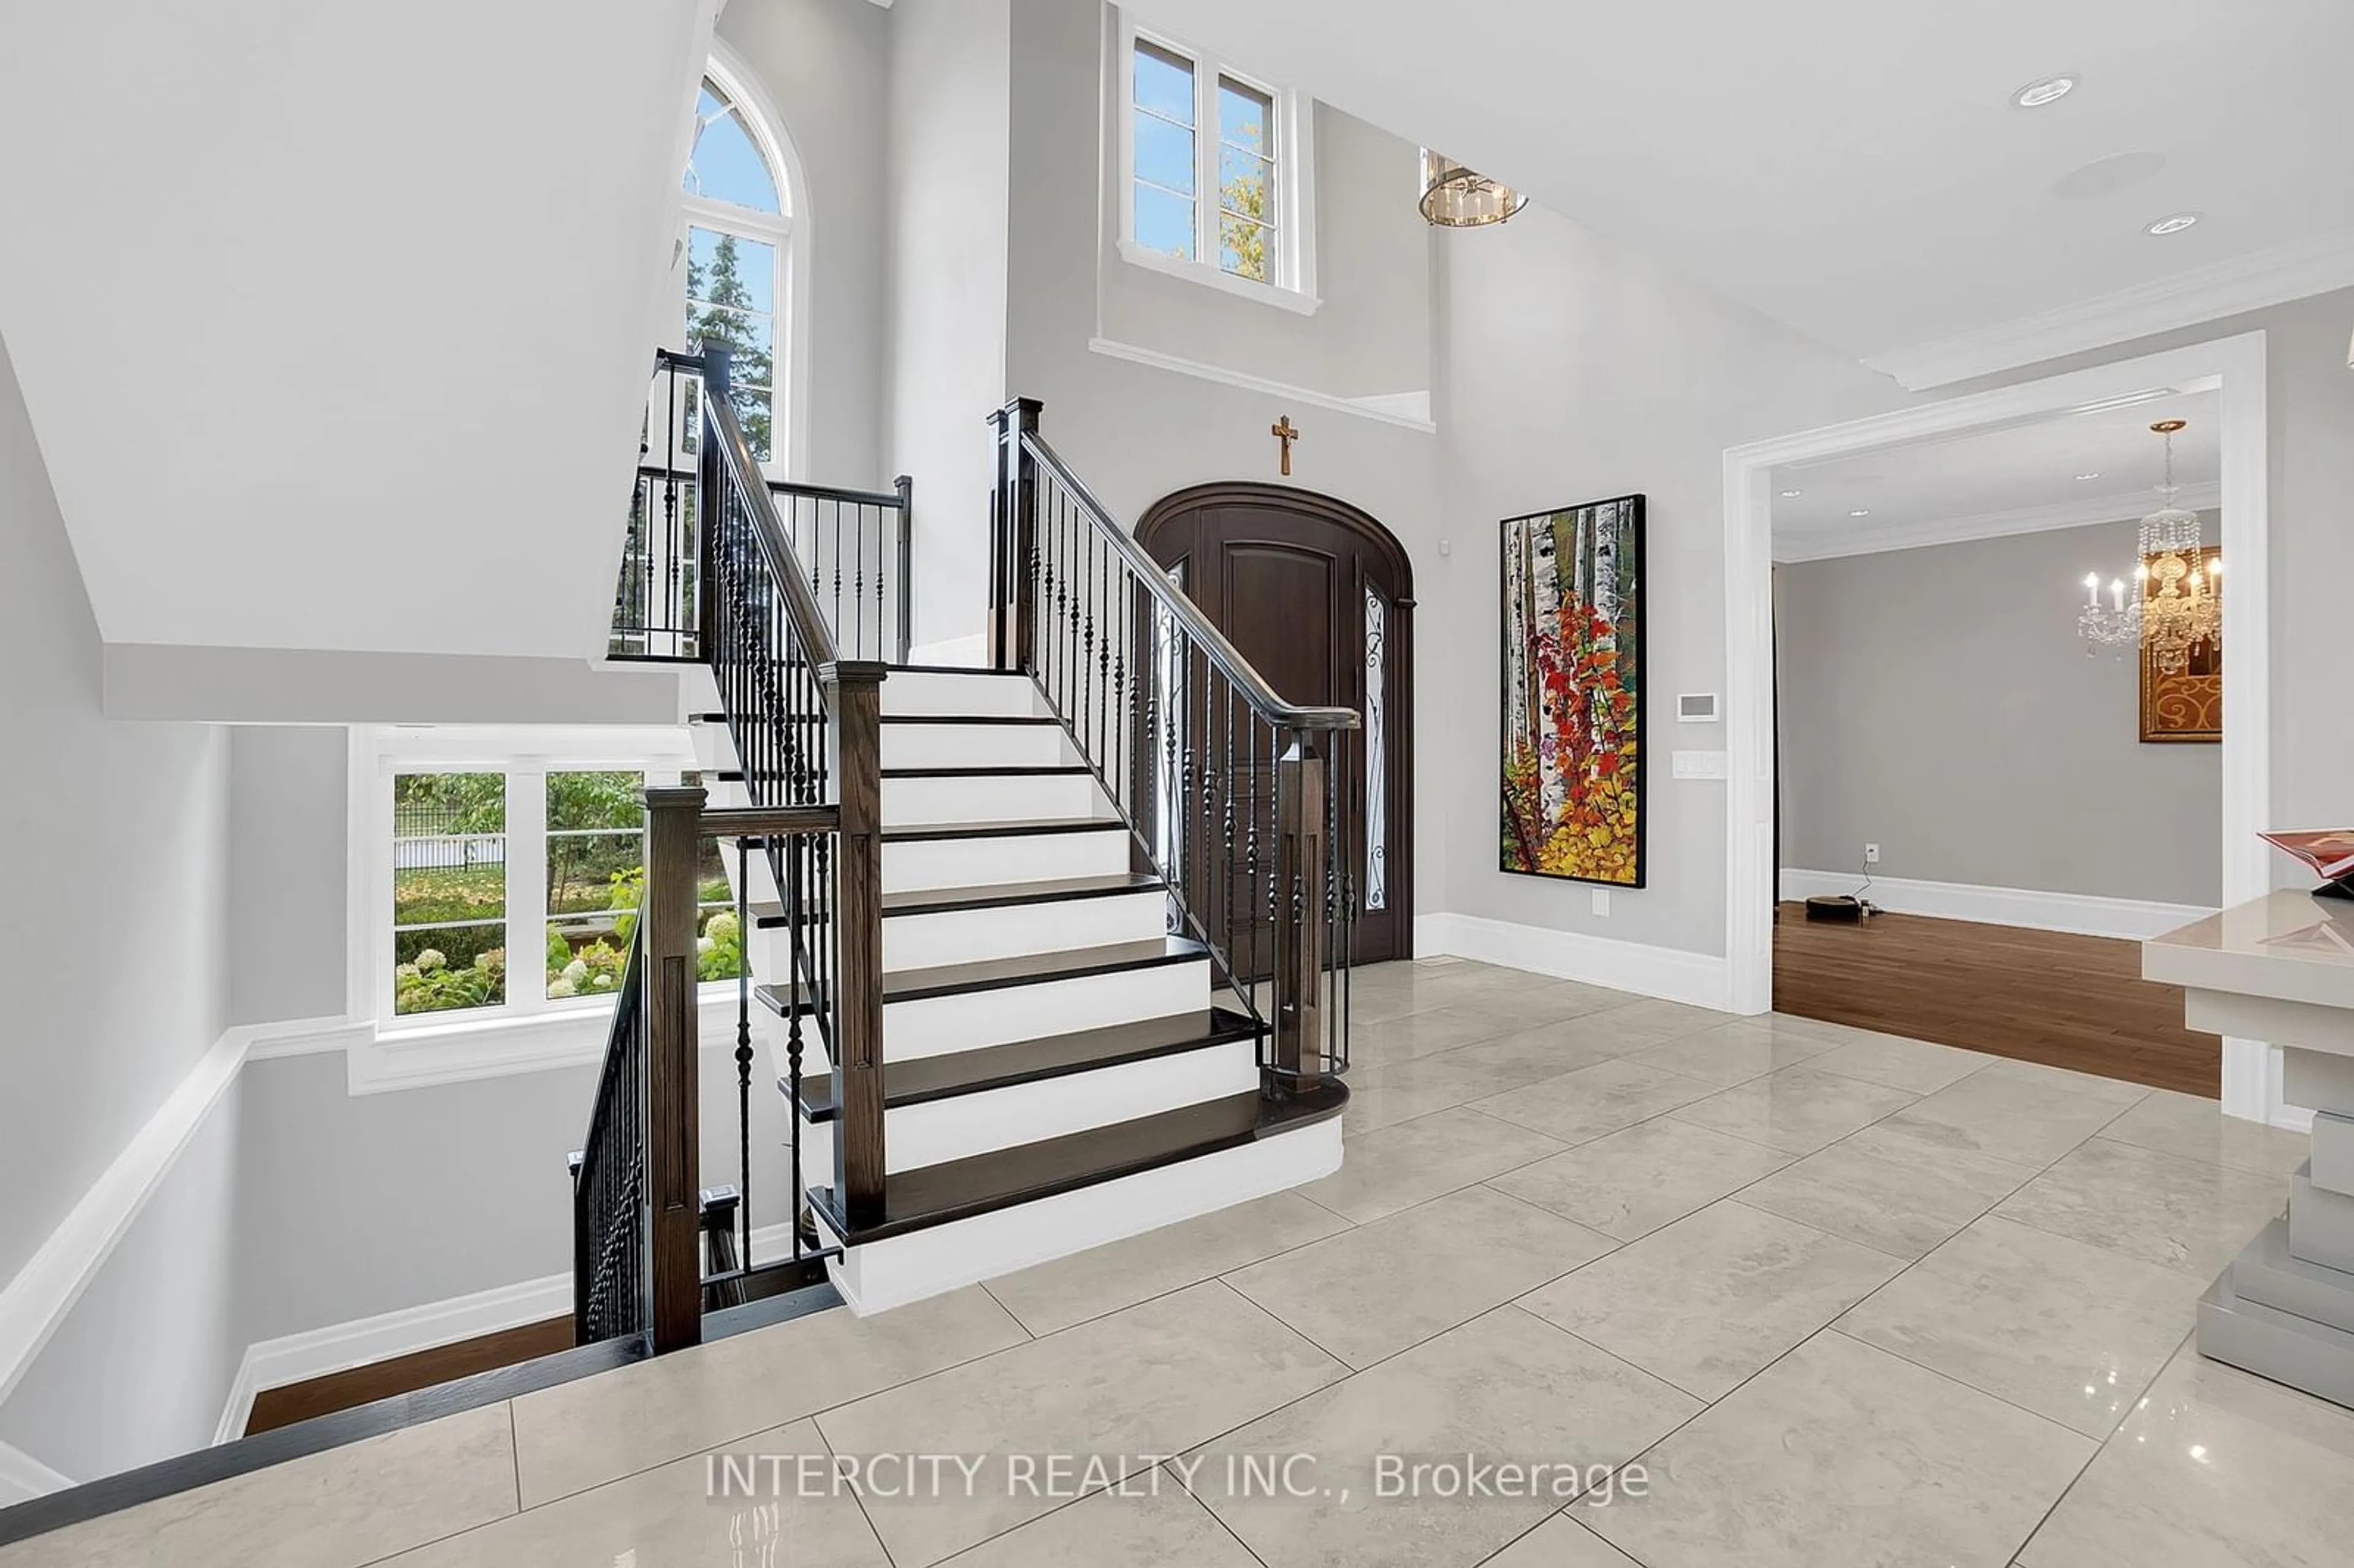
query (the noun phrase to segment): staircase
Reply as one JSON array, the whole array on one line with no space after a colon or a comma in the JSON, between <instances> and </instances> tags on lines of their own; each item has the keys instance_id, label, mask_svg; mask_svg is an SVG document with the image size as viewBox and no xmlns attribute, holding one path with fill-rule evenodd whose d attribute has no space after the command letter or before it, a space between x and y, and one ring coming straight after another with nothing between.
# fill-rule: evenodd
<instances>
[{"instance_id":1,"label":"staircase","mask_svg":"<svg viewBox=\"0 0 2354 1568\"><path fill-rule=\"evenodd\" d=\"M1262 1023L1220 1002L1208 946L1168 932L1172 889L1157 872L1130 870L1136 839L1033 678L1020 673L898 666L883 682L881 913L885 1198L881 1213L855 1222L829 1181L839 1107L829 1063L818 1057L801 1075L797 1104L805 1179L824 1243L843 1247L833 1281L855 1311L876 1311L1289 1187L1334 1171L1341 1162L1340 1085L1272 1101L1261 1094ZM793 1012L784 907L756 870L756 994L779 1024ZM694 728L716 804L752 805L723 715L705 715Z\"/></svg>"},{"instance_id":2,"label":"staircase","mask_svg":"<svg viewBox=\"0 0 2354 1568\"><path fill-rule=\"evenodd\" d=\"M716 1307L807 1287L820 1269L855 1312L876 1312L1315 1180L1341 1164L1354 858L1353 712L1286 705L1040 439L1037 405L1019 401L999 414L988 669L907 663L908 481L885 496L767 481L726 398L724 357L664 355L650 405L671 431L646 455L615 624L617 652L705 665L717 703L692 720L700 785L650 791L643 910L576 1195L581 1338L643 1335L655 1354L696 1341ZM695 989L696 901L707 894L714 840L747 937L737 1032L736 1190L716 1224L703 1200ZM782 1189L797 1213L789 1256L757 1258L752 1208ZM755 1150L750 1097L772 1078L789 1113L784 1150Z\"/></svg>"}]
</instances>

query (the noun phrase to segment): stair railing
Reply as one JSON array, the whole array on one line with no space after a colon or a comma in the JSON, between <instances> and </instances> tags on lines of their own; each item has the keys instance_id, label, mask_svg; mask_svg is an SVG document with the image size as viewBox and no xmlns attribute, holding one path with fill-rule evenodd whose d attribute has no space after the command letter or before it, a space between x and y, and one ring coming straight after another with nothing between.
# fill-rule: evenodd
<instances>
[{"instance_id":1,"label":"stair railing","mask_svg":"<svg viewBox=\"0 0 2354 1568\"><path fill-rule=\"evenodd\" d=\"M656 1354L698 1342L707 1301L740 1299L752 1277L750 1098L755 1052L750 975L738 975L736 1042L737 1185L726 1219L716 1219L700 1181L698 894L703 844L715 838L733 847L738 934L752 951L752 856L757 853L779 892L783 916L789 1106L798 1106L805 1047L822 1047L835 1082L834 1191L854 1227L880 1220L885 1164L881 1051L881 691L885 664L845 659L726 393L724 355L665 356L660 373L697 372L703 387L695 450L692 567L695 656L711 666L750 806L710 810L700 785L646 789L645 875L623 996L617 1004L588 1146L576 1176L576 1313L582 1334L644 1334ZM794 1261L804 1255L800 1118L792 1115L790 1150ZM715 1223L741 1228L716 1246L709 1235Z\"/></svg>"},{"instance_id":2,"label":"stair railing","mask_svg":"<svg viewBox=\"0 0 2354 1568\"><path fill-rule=\"evenodd\" d=\"M731 372L727 347L716 344L694 352L659 351L641 443L608 652L623 661L703 662L706 609L702 575L701 493L705 477L700 457L704 398L726 401ZM888 492L764 478L788 543L841 651L855 659L907 661L912 631L912 479L902 474Z\"/></svg>"},{"instance_id":3,"label":"stair railing","mask_svg":"<svg viewBox=\"0 0 2354 1568\"><path fill-rule=\"evenodd\" d=\"M643 1333L650 1320L648 1301L645 1103L646 1015L643 1001L642 928L633 930L583 1149L573 1158L575 1334L582 1345Z\"/></svg>"},{"instance_id":4,"label":"stair railing","mask_svg":"<svg viewBox=\"0 0 2354 1568\"><path fill-rule=\"evenodd\" d=\"M1039 434L1040 403L1019 398L994 416L999 454L993 506L990 644L995 668L1032 674L1135 834L1138 860L1158 873L1172 893L1172 930L1204 941L1221 981L1263 1030L1260 1063L1264 1090L1272 1097L1305 1091L1347 1069L1352 938L1358 912L1356 714L1346 707L1297 705L1283 699L1208 619L1171 572L1153 561Z\"/></svg>"}]
</instances>

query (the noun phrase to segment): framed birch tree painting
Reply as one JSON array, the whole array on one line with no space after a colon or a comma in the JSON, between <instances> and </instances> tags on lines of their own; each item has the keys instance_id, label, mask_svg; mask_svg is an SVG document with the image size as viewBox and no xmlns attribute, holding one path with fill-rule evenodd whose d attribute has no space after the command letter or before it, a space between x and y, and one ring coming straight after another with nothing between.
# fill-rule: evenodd
<instances>
[{"instance_id":1,"label":"framed birch tree painting","mask_svg":"<svg viewBox=\"0 0 2354 1568\"><path fill-rule=\"evenodd\" d=\"M1500 865L1510 873L1630 887L1644 886L1643 623L1645 498L1638 493L1508 520L1501 524L1501 763Z\"/></svg>"}]
</instances>

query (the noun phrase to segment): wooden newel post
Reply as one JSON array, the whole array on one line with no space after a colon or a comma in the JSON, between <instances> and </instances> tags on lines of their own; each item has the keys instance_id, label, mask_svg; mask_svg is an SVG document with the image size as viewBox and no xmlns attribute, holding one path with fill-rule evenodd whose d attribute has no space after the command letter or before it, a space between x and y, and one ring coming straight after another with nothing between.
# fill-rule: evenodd
<instances>
[{"instance_id":1,"label":"wooden newel post","mask_svg":"<svg viewBox=\"0 0 2354 1568\"><path fill-rule=\"evenodd\" d=\"M696 856L705 790L693 787L646 789L645 878L639 915L646 974L646 1067L644 1138L651 1262L647 1276L652 1298L648 1320L656 1354L699 1343L702 1316L697 1053Z\"/></svg>"},{"instance_id":2,"label":"wooden newel post","mask_svg":"<svg viewBox=\"0 0 2354 1568\"><path fill-rule=\"evenodd\" d=\"M854 1230L878 1223L884 1213L885 1126L881 927L882 838L880 751L881 689L887 669L880 663L843 662L821 672L831 689L834 708L831 731L840 797L840 826L834 891L837 993L832 1000L836 1105L834 1190L847 1221Z\"/></svg>"},{"instance_id":3,"label":"wooden newel post","mask_svg":"<svg viewBox=\"0 0 2354 1568\"><path fill-rule=\"evenodd\" d=\"M1325 762L1317 731L1296 729L1277 769L1277 870L1278 896L1275 983L1275 1073L1268 1075L1266 1088L1274 1095L1302 1092L1319 1086L1324 1075L1322 979L1326 896L1325 806Z\"/></svg>"},{"instance_id":4,"label":"wooden newel post","mask_svg":"<svg viewBox=\"0 0 2354 1568\"><path fill-rule=\"evenodd\" d=\"M1043 405L1037 399L1015 398L991 417L998 437L998 467L992 509L992 556L990 647L995 669L1016 672L1029 667L1034 644L1034 602L1030 583L1037 547L1035 461L1022 447L1021 436L1037 432Z\"/></svg>"}]
</instances>

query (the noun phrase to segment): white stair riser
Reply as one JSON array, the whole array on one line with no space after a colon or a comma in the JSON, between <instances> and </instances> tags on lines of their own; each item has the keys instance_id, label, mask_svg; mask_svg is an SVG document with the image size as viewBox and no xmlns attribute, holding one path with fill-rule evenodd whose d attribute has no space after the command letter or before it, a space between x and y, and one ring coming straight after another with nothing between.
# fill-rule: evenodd
<instances>
[{"instance_id":1,"label":"white stair riser","mask_svg":"<svg viewBox=\"0 0 2354 1568\"><path fill-rule=\"evenodd\" d=\"M1132 837L1123 826L1108 821L1106 831L949 839L885 842L883 853L883 889L887 893L1119 874L1130 869Z\"/></svg>"},{"instance_id":2,"label":"white stair riser","mask_svg":"<svg viewBox=\"0 0 2354 1568\"><path fill-rule=\"evenodd\" d=\"M886 971L936 967L1161 938L1166 933L1167 894L1157 891L922 915L891 915L883 921L884 962Z\"/></svg>"},{"instance_id":3,"label":"white stair riser","mask_svg":"<svg viewBox=\"0 0 2354 1568\"><path fill-rule=\"evenodd\" d=\"M1027 715L1044 712L1044 701L1034 683L1026 676L947 674L904 671L892 672L882 683L882 710L888 715Z\"/></svg>"},{"instance_id":4,"label":"white stair riser","mask_svg":"<svg viewBox=\"0 0 2354 1568\"><path fill-rule=\"evenodd\" d=\"M1024 724L888 724L882 730L881 766L885 768L1060 766L1079 760L1060 726Z\"/></svg>"},{"instance_id":5,"label":"white stair riser","mask_svg":"<svg viewBox=\"0 0 2354 1568\"><path fill-rule=\"evenodd\" d=\"M859 1247L830 1265L831 1277L854 1312L864 1317L1315 1181L1340 1169L1342 1123L1336 1118L1178 1164Z\"/></svg>"},{"instance_id":6,"label":"white stair riser","mask_svg":"<svg viewBox=\"0 0 2354 1568\"><path fill-rule=\"evenodd\" d=\"M893 1107L886 1115L885 1165L893 1173L1132 1119L1258 1088L1256 1043L1245 1041L931 1103ZM804 1164L811 1185L832 1184L832 1122L803 1123Z\"/></svg>"},{"instance_id":7,"label":"white stair riser","mask_svg":"<svg viewBox=\"0 0 2354 1568\"><path fill-rule=\"evenodd\" d=\"M898 778L882 779L883 821L885 826L949 825L981 821L1046 821L1108 814L1108 809L1093 779L1087 774L1055 774Z\"/></svg>"},{"instance_id":8,"label":"white stair riser","mask_svg":"<svg viewBox=\"0 0 2354 1568\"><path fill-rule=\"evenodd\" d=\"M1209 965L1203 959L917 1000L886 1002L884 1011L884 1047L886 1060L913 1059L1204 1010L1212 1003Z\"/></svg>"},{"instance_id":9,"label":"white stair riser","mask_svg":"<svg viewBox=\"0 0 2354 1568\"><path fill-rule=\"evenodd\" d=\"M698 769L706 772L737 770L738 760L728 726L721 722L696 723L688 726L691 748Z\"/></svg>"},{"instance_id":10,"label":"white stair riser","mask_svg":"<svg viewBox=\"0 0 2354 1568\"><path fill-rule=\"evenodd\" d=\"M1206 959L924 999L886 1002L883 1011L885 1060L914 1059L1205 1010L1214 1004ZM790 951L781 928L756 932L752 960L756 984L783 985L789 973ZM771 1012L780 1061L785 1023Z\"/></svg>"},{"instance_id":11,"label":"white stair riser","mask_svg":"<svg viewBox=\"0 0 2354 1568\"><path fill-rule=\"evenodd\" d=\"M885 768L1008 768L1064 766L1081 760L1060 726L1051 724L893 724L883 726L880 764ZM738 770L740 758L727 725L709 721L688 726L690 745L697 768L705 771Z\"/></svg>"}]
</instances>

